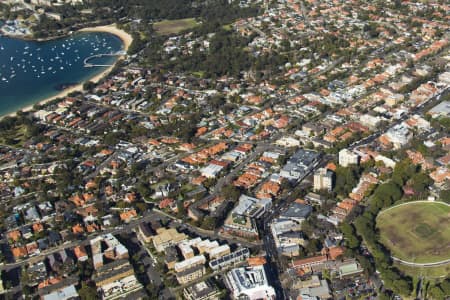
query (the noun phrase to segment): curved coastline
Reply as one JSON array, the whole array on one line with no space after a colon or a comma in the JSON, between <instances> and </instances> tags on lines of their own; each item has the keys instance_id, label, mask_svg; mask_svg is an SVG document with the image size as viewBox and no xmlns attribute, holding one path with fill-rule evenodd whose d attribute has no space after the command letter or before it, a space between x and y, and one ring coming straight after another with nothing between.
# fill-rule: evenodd
<instances>
[{"instance_id":1,"label":"curved coastline","mask_svg":"<svg viewBox=\"0 0 450 300\"><path fill-rule=\"evenodd\" d=\"M75 32L103 32L112 34L118 37L122 41L124 50L127 51L132 42L132 38L130 34L118 28L116 24L112 24L110 25L84 28ZM58 98L62 98L73 92L82 91L83 89L83 82L80 83L63 90L55 95L44 99L32 104L23 107L18 110L25 112L33 110L34 105L38 104L43 105L53 100ZM98 82L111 72L118 60L119 60L125 56L119 56L114 64L98 74L86 80L96 83ZM15 116L17 112L13 112L11 113L0 116L0 120L1 119L7 116Z\"/></svg>"}]
</instances>

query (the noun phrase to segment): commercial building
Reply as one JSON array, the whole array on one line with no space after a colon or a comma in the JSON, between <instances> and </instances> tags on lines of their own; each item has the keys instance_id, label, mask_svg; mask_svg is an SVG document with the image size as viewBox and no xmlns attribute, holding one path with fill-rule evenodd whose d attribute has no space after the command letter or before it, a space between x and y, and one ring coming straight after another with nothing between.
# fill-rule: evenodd
<instances>
[{"instance_id":1,"label":"commercial building","mask_svg":"<svg viewBox=\"0 0 450 300\"><path fill-rule=\"evenodd\" d=\"M295 221L289 219L281 218L275 218L270 225L271 231L274 238L275 243L277 247L280 247L278 238L277 237L282 234L286 232L295 231L300 231L301 229L301 224Z\"/></svg>"},{"instance_id":2,"label":"commercial building","mask_svg":"<svg viewBox=\"0 0 450 300\"><path fill-rule=\"evenodd\" d=\"M320 255L322 256L308 257L310 258L300 259L292 262L292 267L296 269L302 269L309 268L320 265L324 264L328 260L326 255Z\"/></svg>"},{"instance_id":3,"label":"commercial building","mask_svg":"<svg viewBox=\"0 0 450 300\"><path fill-rule=\"evenodd\" d=\"M359 163L359 159L360 159L359 155L347 149L342 149L339 153L339 165L343 167L347 167L350 165L358 165Z\"/></svg>"},{"instance_id":4,"label":"commercial building","mask_svg":"<svg viewBox=\"0 0 450 300\"><path fill-rule=\"evenodd\" d=\"M102 299L110 300L118 298L125 294L140 290L144 287L139 282L135 276L134 270L127 259L120 259L104 265L98 268L93 278L100 294L102 295Z\"/></svg>"},{"instance_id":5,"label":"commercial building","mask_svg":"<svg viewBox=\"0 0 450 300\"><path fill-rule=\"evenodd\" d=\"M265 299L276 299L276 294L274 288L269 285L263 265L258 266L237 268L230 271L226 274L225 283L230 292L233 299L246 299L250 300Z\"/></svg>"},{"instance_id":6,"label":"commercial building","mask_svg":"<svg viewBox=\"0 0 450 300\"><path fill-rule=\"evenodd\" d=\"M328 284L326 280L320 280L317 275L313 275L307 279L298 276L298 273L291 270L287 272L292 279L292 285L291 285L293 292L291 295L293 299L314 300L319 300L332 299L332 295Z\"/></svg>"},{"instance_id":7,"label":"commercial building","mask_svg":"<svg viewBox=\"0 0 450 300\"><path fill-rule=\"evenodd\" d=\"M320 154L314 151L300 149L292 156L283 168L280 173L281 176L289 180L296 181L301 180L319 163Z\"/></svg>"},{"instance_id":8,"label":"commercial building","mask_svg":"<svg viewBox=\"0 0 450 300\"><path fill-rule=\"evenodd\" d=\"M70 300L79 299L79 297L74 285L70 285L62 288L51 293L46 295L42 296L42 300Z\"/></svg>"},{"instance_id":9,"label":"commercial building","mask_svg":"<svg viewBox=\"0 0 450 300\"><path fill-rule=\"evenodd\" d=\"M220 295L220 291L213 284L213 283L207 280L208 281L202 281L184 289L183 292L184 298L187 300L218 300Z\"/></svg>"},{"instance_id":10,"label":"commercial building","mask_svg":"<svg viewBox=\"0 0 450 300\"><path fill-rule=\"evenodd\" d=\"M128 260L129 259L122 259L107 264L102 266L97 269L93 277L93 278L96 283L97 287L100 287L106 284L113 282L118 279L126 277L134 274L134 271Z\"/></svg>"},{"instance_id":11,"label":"commercial building","mask_svg":"<svg viewBox=\"0 0 450 300\"><path fill-rule=\"evenodd\" d=\"M319 286L317 286L305 287L299 290L299 296L303 299L328 299L332 298L332 297L328 284L326 280L320 280L320 282Z\"/></svg>"},{"instance_id":12,"label":"commercial building","mask_svg":"<svg viewBox=\"0 0 450 300\"><path fill-rule=\"evenodd\" d=\"M224 256L230 254L230 249L229 245L225 244L218 247L212 249L209 253L209 259L216 259Z\"/></svg>"},{"instance_id":13,"label":"commercial building","mask_svg":"<svg viewBox=\"0 0 450 300\"><path fill-rule=\"evenodd\" d=\"M133 274L117 280L113 282L103 285L101 289L102 299L104 300L123 299L124 294L129 294L127 293L135 292L143 288L142 285L138 281L135 275Z\"/></svg>"},{"instance_id":14,"label":"commercial building","mask_svg":"<svg viewBox=\"0 0 450 300\"><path fill-rule=\"evenodd\" d=\"M442 117L446 117L450 116L450 101L444 101L442 102L431 109L428 113L429 114L434 118Z\"/></svg>"},{"instance_id":15,"label":"commercial building","mask_svg":"<svg viewBox=\"0 0 450 300\"><path fill-rule=\"evenodd\" d=\"M201 255L200 255L187 259L180 262L175 263L174 268L175 272L180 272L185 270L192 266L200 265L204 265L206 263L206 259L205 256Z\"/></svg>"},{"instance_id":16,"label":"commercial building","mask_svg":"<svg viewBox=\"0 0 450 300\"><path fill-rule=\"evenodd\" d=\"M235 251L229 254L223 256L217 259L214 259L209 261L209 265L212 270L216 270L235 264L244 260L250 257L250 252L248 248L243 248Z\"/></svg>"},{"instance_id":17,"label":"commercial building","mask_svg":"<svg viewBox=\"0 0 450 300\"><path fill-rule=\"evenodd\" d=\"M94 269L98 269L104 265L104 258L111 260L127 259L129 257L128 250L125 246L118 241L116 237L111 234L107 234L105 235L99 236L91 240L90 243L93 260Z\"/></svg>"},{"instance_id":18,"label":"commercial building","mask_svg":"<svg viewBox=\"0 0 450 300\"><path fill-rule=\"evenodd\" d=\"M181 284L186 284L201 278L205 273L205 267L202 265L196 265L183 270L184 271L176 272L176 277L178 282Z\"/></svg>"},{"instance_id":19,"label":"commercial building","mask_svg":"<svg viewBox=\"0 0 450 300\"><path fill-rule=\"evenodd\" d=\"M260 218L266 212L269 210L272 204L272 200L268 198L261 199L250 197L245 195L241 195L239 199L238 205L232 210L227 218L224 223L223 229L227 232L231 234L249 238L258 238L258 233L255 221L255 219Z\"/></svg>"},{"instance_id":20,"label":"commercial building","mask_svg":"<svg viewBox=\"0 0 450 300\"><path fill-rule=\"evenodd\" d=\"M200 254L206 253L210 253L213 249L219 247L219 243L216 241L211 241L208 239L204 239L206 240L202 240L195 245Z\"/></svg>"},{"instance_id":21,"label":"commercial building","mask_svg":"<svg viewBox=\"0 0 450 300\"><path fill-rule=\"evenodd\" d=\"M220 165L214 164L210 164L200 170L202 176L204 176L208 178L214 178L222 171L224 167Z\"/></svg>"},{"instance_id":22,"label":"commercial building","mask_svg":"<svg viewBox=\"0 0 450 300\"><path fill-rule=\"evenodd\" d=\"M450 72L445 72L441 73L438 77L439 82L446 84L448 86L450 86ZM450 111L450 108L449 109Z\"/></svg>"},{"instance_id":23,"label":"commercial building","mask_svg":"<svg viewBox=\"0 0 450 300\"><path fill-rule=\"evenodd\" d=\"M170 270L172 270L174 268L175 264L178 260L178 255L177 251L173 245L172 247L165 248L165 260L164 260L166 267Z\"/></svg>"},{"instance_id":24,"label":"commercial building","mask_svg":"<svg viewBox=\"0 0 450 300\"><path fill-rule=\"evenodd\" d=\"M150 243L152 239L153 235L153 233L151 229L148 224L144 223L141 223L138 227L138 231L137 233L138 237L142 242L146 243Z\"/></svg>"},{"instance_id":25,"label":"commercial building","mask_svg":"<svg viewBox=\"0 0 450 300\"><path fill-rule=\"evenodd\" d=\"M269 210L272 204L272 200L268 198L261 199L250 197L245 195L241 195L239 199L238 205L233 209L232 214L238 215L247 216L251 218L258 218L262 216L265 212Z\"/></svg>"},{"instance_id":26,"label":"commercial building","mask_svg":"<svg viewBox=\"0 0 450 300\"><path fill-rule=\"evenodd\" d=\"M312 213L312 207L309 205L294 201L289 206L286 210L280 213L280 218L283 219L287 219L295 221L300 224Z\"/></svg>"},{"instance_id":27,"label":"commercial building","mask_svg":"<svg viewBox=\"0 0 450 300\"><path fill-rule=\"evenodd\" d=\"M202 255L198 255L180 262L175 263L174 268L178 282L181 284L184 284L193 281L202 277L205 273L205 269L204 265L206 262L206 258Z\"/></svg>"},{"instance_id":28,"label":"commercial building","mask_svg":"<svg viewBox=\"0 0 450 300\"><path fill-rule=\"evenodd\" d=\"M312 205L322 205L326 199L326 198L316 193L311 192L306 195L305 195L304 199L309 203Z\"/></svg>"},{"instance_id":29,"label":"commercial building","mask_svg":"<svg viewBox=\"0 0 450 300\"><path fill-rule=\"evenodd\" d=\"M283 137L279 139L275 142L276 144L277 145L287 147L297 147L300 145L300 141L297 139L290 137Z\"/></svg>"},{"instance_id":30,"label":"commercial building","mask_svg":"<svg viewBox=\"0 0 450 300\"><path fill-rule=\"evenodd\" d=\"M181 253L181 254L186 260L194 257L194 251L190 245L185 243L182 243L178 244L178 247Z\"/></svg>"},{"instance_id":31,"label":"commercial building","mask_svg":"<svg viewBox=\"0 0 450 300\"><path fill-rule=\"evenodd\" d=\"M320 190L324 190L331 191L334 185L334 174L332 171L325 168L319 168L314 174L314 190L318 191Z\"/></svg>"},{"instance_id":32,"label":"commercial building","mask_svg":"<svg viewBox=\"0 0 450 300\"><path fill-rule=\"evenodd\" d=\"M298 256L300 252L300 246L306 246L306 242L304 234L300 231L287 231L277 235L276 240L277 249L281 252L282 255L290 257L294 256Z\"/></svg>"},{"instance_id":33,"label":"commercial building","mask_svg":"<svg viewBox=\"0 0 450 300\"><path fill-rule=\"evenodd\" d=\"M389 142L393 145L394 149L399 149L403 146L407 144L413 137L413 133L410 130L408 126L402 123L394 126L387 131L381 138L383 137L387 138Z\"/></svg>"},{"instance_id":34,"label":"commercial building","mask_svg":"<svg viewBox=\"0 0 450 300\"><path fill-rule=\"evenodd\" d=\"M168 247L176 245L188 239L187 235L183 233L179 233L175 228L165 229L167 228L160 228L158 229L157 230L157 234L153 237L152 241L155 248L158 252L162 252Z\"/></svg>"},{"instance_id":35,"label":"commercial building","mask_svg":"<svg viewBox=\"0 0 450 300\"><path fill-rule=\"evenodd\" d=\"M281 212L279 217L273 220L273 221L270 225L271 232L278 251L283 255L291 257L299 255L300 247L305 245L304 237L301 231L301 223L311 214L312 210L311 206L296 202L293 202L285 211Z\"/></svg>"}]
</instances>

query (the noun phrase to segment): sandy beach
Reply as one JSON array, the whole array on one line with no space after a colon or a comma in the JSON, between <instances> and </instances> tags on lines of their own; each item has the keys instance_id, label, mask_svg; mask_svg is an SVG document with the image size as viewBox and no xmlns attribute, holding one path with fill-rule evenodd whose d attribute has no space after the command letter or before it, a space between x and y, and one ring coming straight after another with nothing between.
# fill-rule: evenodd
<instances>
[{"instance_id":1,"label":"sandy beach","mask_svg":"<svg viewBox=\"0 0 450 300\"><path fill-rule=\"evenodd\" d=\"M132 36L126 32L120 29L114 24L111 25L103 26L92 27L86 28L79 30L79 32L105 32L113 34L117 36L123 41L125 50L129 50L128 49L132 41Z\"/></svg>"},{"instance_id":2,"label":"sandy beach","mask_svg":"<svg viewBox=\"0 0 450 300\"><path fill-rule=\"evenodd\" d=\"M84 28L77 32L105 32L110 33L115 35L121 39L124 45L124 50L127 51L132 41L131 35L124 31L118 28L114 23L110 25ZM27 106L19 109L24 112L33 110L35 104L43 105L57 98L62 98L73 92L79 91L83 91L83 83L81 83L65 89L56 95L45 99L36 103ZM109 74L114 67L113 65L102 72L93 77L88 80L95 83L98 82L108 74ZM17 112L13 112L4 116L14 116ZM122 56L118 59L123 58ZM3 115L0 119L4 117Z\"/></svg>"}]
</instances>

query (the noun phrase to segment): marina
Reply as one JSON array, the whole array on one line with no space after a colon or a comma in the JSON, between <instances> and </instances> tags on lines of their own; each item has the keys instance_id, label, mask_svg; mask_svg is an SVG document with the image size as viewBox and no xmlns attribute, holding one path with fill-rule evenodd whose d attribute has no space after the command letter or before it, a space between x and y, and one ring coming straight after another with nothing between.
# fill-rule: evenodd
<instances>
[{"instance_id":1,"label":"marina","mask_svg":"<svg viewBox=\"0 0 450 300\"><path fill-rule=\"evenodd\" d=\"M54 86L63 86L68 83L81 83L112 66L119 56L124 54L122 41L115 35L103 32L82 32L70 36L66 38L42 42L27 41L8 37L0 36L0 115L14 111L21 107L34 103L60 93Z\"/></svg>"}]
</instances>

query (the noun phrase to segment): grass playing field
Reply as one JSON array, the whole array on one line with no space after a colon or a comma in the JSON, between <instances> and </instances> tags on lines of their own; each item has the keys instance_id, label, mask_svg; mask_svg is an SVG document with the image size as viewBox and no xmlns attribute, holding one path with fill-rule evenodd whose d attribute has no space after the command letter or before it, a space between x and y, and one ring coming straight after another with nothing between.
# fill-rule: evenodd
<instances>
[{"instance_id":1,"label":"grass playing field","mask_svg":"<svg viewBox=\"0 0 450 300\"><path fill-rule=\"evenodd\" d=\"M176 34L184 30L192 28L198 25L198 24L194 18L185 18L187 19L169 20L164 20L153 24L153 27L158 34L163 35Z\"/></svg>"},{"instance_id":2,"label":"grass playing field","mask_svg":"<svg viewBox=\"0 0 450 300\"><path fill-rule=\"evenodd\" d=\"M450 206L441 203L427 202L412 202L405 205L394 207L381 212L377 218L377 226L380 236L380 242L390 249L393 256L409 262L420 263L431 263L450 259Z\"/></svg>"}]
</instances>

